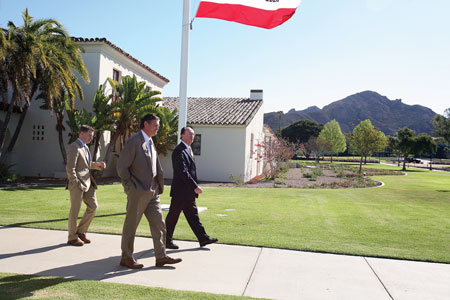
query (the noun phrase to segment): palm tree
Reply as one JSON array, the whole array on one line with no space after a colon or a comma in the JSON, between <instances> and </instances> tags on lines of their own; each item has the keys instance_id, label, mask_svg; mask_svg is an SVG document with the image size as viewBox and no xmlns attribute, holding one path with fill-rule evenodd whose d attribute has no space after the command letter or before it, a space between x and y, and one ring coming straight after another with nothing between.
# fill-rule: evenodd
<instances>
[{"instance_id":1,"label":"palm tree","mask_svg":"<svg viewBox=\"0 0 450 300\"><path fill-rule=\"evenodd\" d=\"M126 140L130 135L131 132L136 131L139 126L140 118L144 116L147 113L156 113L157 102L163 100L156 96L162 93L159 91L152 91L147 87L145 82L139 82L134 74L133 77L127 76L123 77L121 82L120 82L107 78L117 98L112 104L112 110L115 117L115 123L114 125L115 131L112 135L105 157L105 162L109 161L109 154L114 151L117 140L120 138L120 150L122 149Z\"/></svg>"},{"instance_id":2,"label":"palm tree","mask_svg":"<svg viewBox=\"0 0 450 300\"><path fill-rule=\"evenodd\" d=\"M24 26L18 27L12 22L8 22L8 46L5 59L4 69L13 91L9 109L5 118L4 126L0 132L0 148L3 149L5 136L12 110L12 105L19 105L23 111L7 151L12 151L23 124L31 100L39 90L45 92L48 101L47 105L51 108L53 104L53 100L59 98L63 93L67 93L68 97L73 99L76 93L82 100L83 96L82 90L75 78L75 70L86 82L89 78L88 73L81 56L82 48L72 41L67 32L59 22L53 19L33 20L26 9L23 15ZM0 158L5 152L0 150Z\"/></svg>"},{"instance_id":3,"label":"palm tree","mask_svg":"<svg viewBox=\"0 0 450 300\"><path fill-rule=\"evenodd\" d=\"M93 101L93 105L94 115L92 120L93 126L95 130L94 144L94 148L93 157L95 158L97 154L99 148L101 137L104 131L114 131L114 124L113 107L110 102L113 94L105 95L103 85L100 85L94 97Z\"/></svg>"},{"instance_id":4,"label":"palm tree","mask_svg":"<svg viewBox=\"0 0 450 300\"><path fill-rule=\"evenodd\" d=\"M153 139L155 144L156 150L158 154L165 155L175 147L177 142L178 126L178 114L177 110L172 111L167 107L159 106L156 113L160 120L160 127L157 134Z\"/></svg>"}]
</instances>

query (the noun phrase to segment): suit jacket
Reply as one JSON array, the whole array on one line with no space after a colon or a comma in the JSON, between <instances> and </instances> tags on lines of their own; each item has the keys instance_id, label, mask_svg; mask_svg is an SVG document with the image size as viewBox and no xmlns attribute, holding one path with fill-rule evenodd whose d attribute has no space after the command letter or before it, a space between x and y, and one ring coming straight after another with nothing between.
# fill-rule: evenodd
<instances>
[{"instance_id":1,"label":"suit jacket","mask_svg":"<svg viewBox=\"0 0 450 300\"><path fill-rule=\"evenodd\" d=\"M85 149L78 139L69 145L67 153L67 158L66 171L68 180L67 183L66 188L71 189L77 187L86 193L88 191L91 185L96 189L97 187L96 183L94 179L90 173L90 169L93 168L95 163L92 162L89 164Z\"/></svg>"},{"instance_id":2,"label":"suit jacket","mask_svg":"<svg viewBox=\"0 0 450 300\"><path fill-rule=\"evenodd\" d=\"M194 159L191 157L190 150L182 141L174 150L172 154L173 178L171 188L170 196L175 197L184 197L192 199L199 196L194 191L198 186L197 182L196 167Z\"/></svg>"},{"instance_id":3,"label":"suit jacket","mask_svg":"<svg viewBox=\"0 0 450 300\"><path fill-rule=\"evenodd\" d=\"M127 140L118 160L117 167L117 171L126 192L132 188L145 191L149 191L151 187L154 176L152 173L152 169L151 158L143 135L141 131L138 132ZM163 193L164 185L164 180L163 173L158 156L156 156L156 160L157 174L156 179L159 189L159 194Z\"/></svg>"}]
</instances>

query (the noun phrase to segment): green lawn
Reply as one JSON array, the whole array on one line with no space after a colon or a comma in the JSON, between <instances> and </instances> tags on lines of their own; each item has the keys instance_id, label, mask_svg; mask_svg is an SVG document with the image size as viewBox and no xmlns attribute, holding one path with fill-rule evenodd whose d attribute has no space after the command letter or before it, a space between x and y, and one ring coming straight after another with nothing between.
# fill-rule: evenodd
<instances>
[{"instance_id":1,"label":"green lawn","mask_svg":"<svg viewBox=\"0 0 450 300\"><path fill-rule=\"evenodd\" d=\"M0 299L4 300L23 299L101 299L109 300L116 299L120 300L127 299L178 300L221 300L254 299L254 298L211 294L207 293L181 291L122 284L93 281L77 280L54 277L45 277L30 275L20 275L16 274L0 273Z\"/></svg>"},{"instance_id":2,"label":"green lawn","mask_svg":"<svg viewBox=\"0 0 450 300\"><path fill-rule=\"evenodd\" d=\"M373 178L385 182L383 187L360 189L267 189L241 188L205 188L198 201L198 206L207 206L208 210L200 214L202 222L211 236L220 238L220 243L273 247L335 253L399 258L450 263L450 178L450 173L410 169L405 176L382 176ZM0 190L0 225L60 229L66 229L69 206L69 193L61 187L32 189ZM98 189L99 209L89 231L120 234L125 216L126 197L120 185L103 185ZM175 232L175 239L196 240L183 216L181 217ZM140 236L149 236L148 222L143 220L137 231ZM169 203L169 186L161 199L163 203ZM400 169L396 167L374 164L367 167ZM222 218L215 214L227 214Z\"/></svg>"}]
</instances>

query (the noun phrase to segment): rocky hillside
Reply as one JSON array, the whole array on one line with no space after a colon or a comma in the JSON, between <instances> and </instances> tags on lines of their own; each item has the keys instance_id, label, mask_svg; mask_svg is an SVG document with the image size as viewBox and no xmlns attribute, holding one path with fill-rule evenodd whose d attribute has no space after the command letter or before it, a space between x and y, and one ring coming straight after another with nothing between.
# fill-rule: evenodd
<instances>
[{"instance_id":1,"label":"rocky hillside","mask_svg":"<svg viewBox=\"0 0 450 300\"><path fill-rule=\"evenodd\" d=\"M264 123L269 125L274 131L278 130L279 126L284 127L289 125L299 120L309 119L323 124L335 118L339 123L343 132L351 132L356 125L363 120L370 119L374 125L386 134L392 135L400 128L405 126L414 130L418 133L423 133L432 134L433 127L430 121L437 114L427 107L419 105L409 105L402 103L401 99L391 100L384 96L372 91L364 91L334 102L326 106L321 109L316 106L312 106L304 110L297 111L293 108L287 114L280 114L273 112L264 114Z\"/></svg>"}]
</instances>

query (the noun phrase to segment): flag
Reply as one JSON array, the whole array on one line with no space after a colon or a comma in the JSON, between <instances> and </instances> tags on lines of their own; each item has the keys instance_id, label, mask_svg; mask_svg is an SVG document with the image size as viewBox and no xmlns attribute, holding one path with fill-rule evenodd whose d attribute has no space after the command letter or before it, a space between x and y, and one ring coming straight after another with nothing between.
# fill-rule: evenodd
<instances>
[{"instance_id":1,"label":"flag","mask_svg":"<svg viewBox=\"0 0 450 300\"><path fill-rule=\"evenodd\" d=\"M263 28L271 29L282 24L292 17L301 1L302 0L209 0L200 2L196 17L201 18L215 18Z\"/></svg>"}]
</instances>

